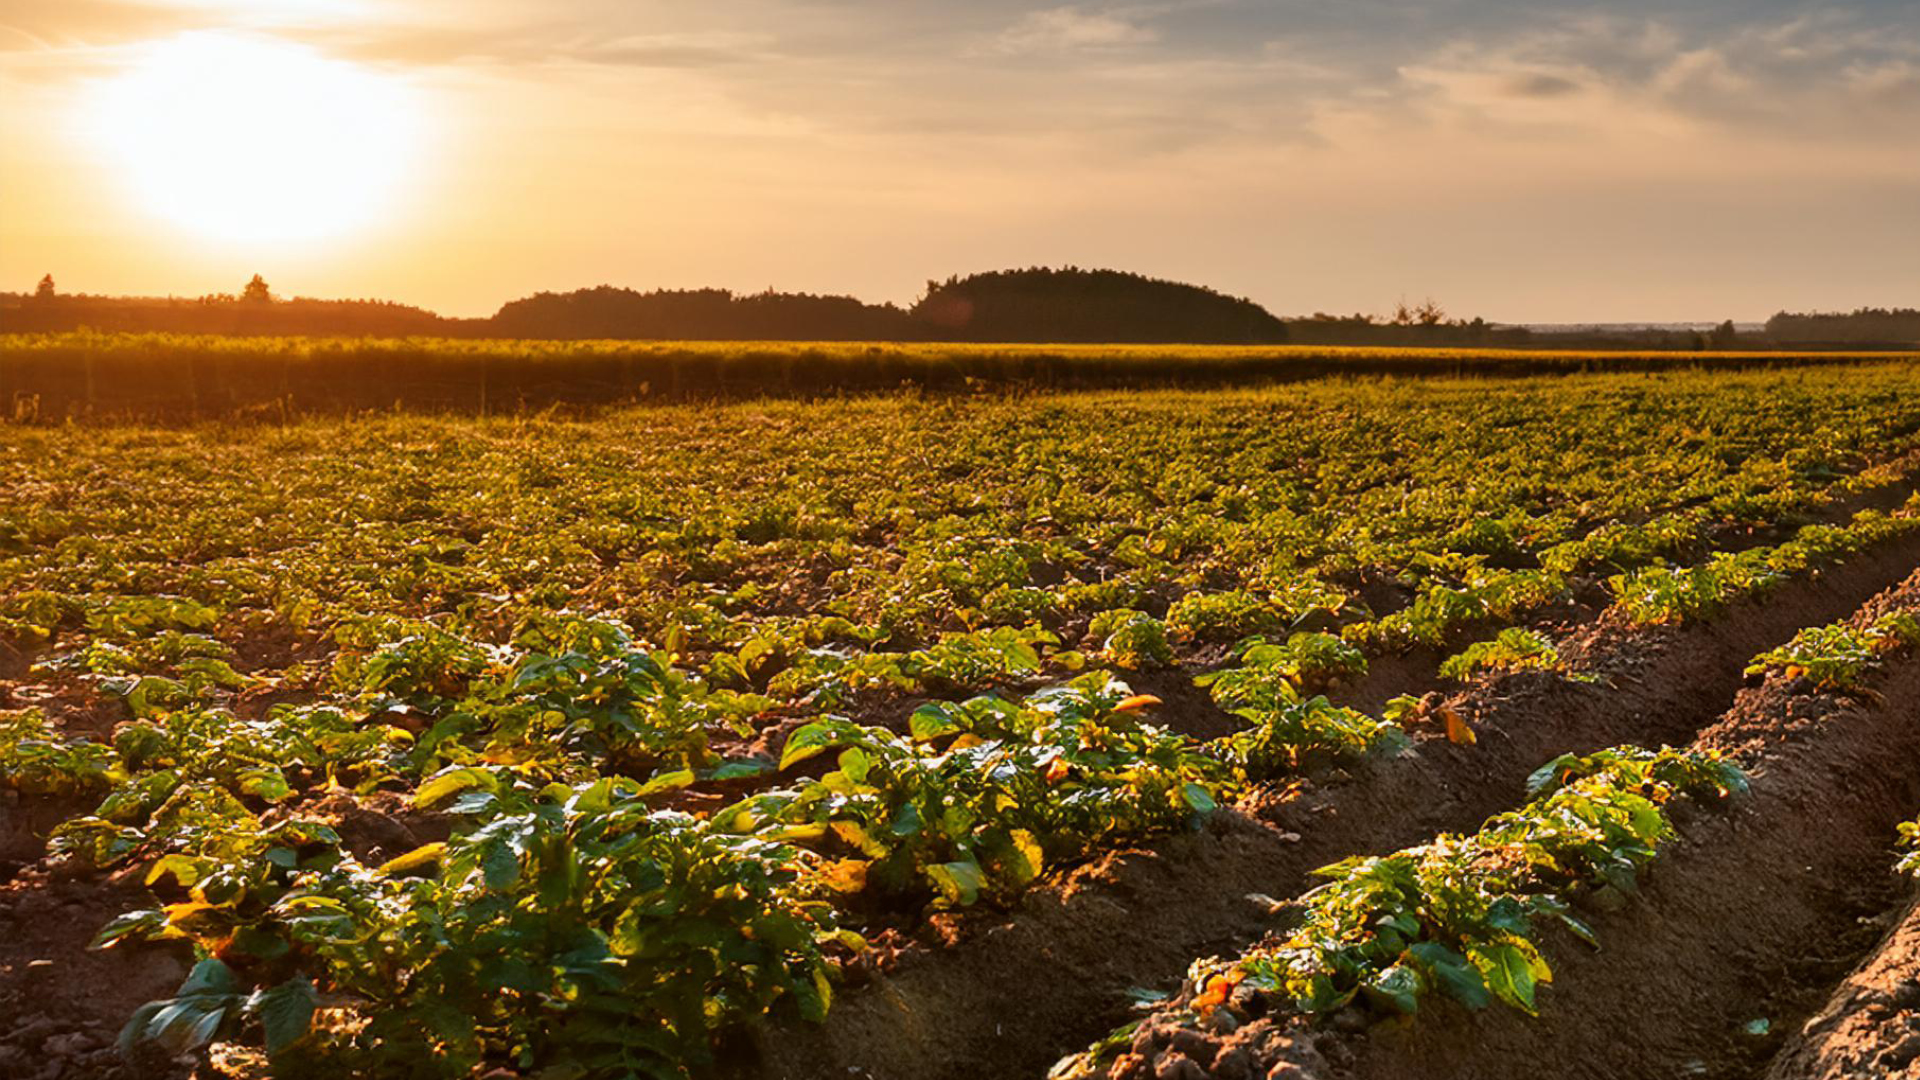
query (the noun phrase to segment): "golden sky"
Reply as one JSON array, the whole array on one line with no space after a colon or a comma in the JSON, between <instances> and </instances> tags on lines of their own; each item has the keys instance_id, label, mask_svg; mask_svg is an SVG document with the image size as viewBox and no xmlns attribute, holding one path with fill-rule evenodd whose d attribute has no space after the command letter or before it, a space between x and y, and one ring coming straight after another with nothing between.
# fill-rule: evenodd
<instances>
[{"instance_id":1,"label":"golden sky","mask_svg":"<svg viewBox=\"0 0 1920 1080\"><path fill-rule=\"evenodd\" d=\"M537 290L587 286L777 288L910 302L929 277L1021 265L1111 266L1211 285L1285 313L1383 311L1404 295L1504 321L1760 319L1777 310L1920 303L1920 17L1911 0L1522 3L1518 0L1196 0L1067 6L991 0L0 0L0 289L24 290L50 271L67 291L154 294L232 291L257 270L283 295L383 297L469 315Z\"/></svg>"}]
</instances>

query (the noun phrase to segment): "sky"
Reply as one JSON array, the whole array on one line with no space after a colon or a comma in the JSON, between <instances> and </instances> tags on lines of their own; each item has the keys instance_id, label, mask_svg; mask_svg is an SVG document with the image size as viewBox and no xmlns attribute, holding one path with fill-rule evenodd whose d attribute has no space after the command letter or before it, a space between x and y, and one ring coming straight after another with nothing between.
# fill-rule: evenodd
<instances>
[{"instance_id":1,"label":"sky","mask_svg":"<svg viewBox=\"0 0 1920 1080\"><path fill-rule=\"evenodd\" d=\"M1017 265L1101 265L1198 283L1258 301L1279 314L1386 312L1402 297L1504 322L1760 320L1774 311L1920 305L1920 19L1914 0L1595 2L1552 0L1220 0L1059 4L977 0L0 0L0 290L26 290L49 271L68 292L193 295L234 290L258 271L283 295L392 298L456 315L484 315L518 295L588 286L774 288L910 303L930 278Z\"/></svg>"}]
</instances>

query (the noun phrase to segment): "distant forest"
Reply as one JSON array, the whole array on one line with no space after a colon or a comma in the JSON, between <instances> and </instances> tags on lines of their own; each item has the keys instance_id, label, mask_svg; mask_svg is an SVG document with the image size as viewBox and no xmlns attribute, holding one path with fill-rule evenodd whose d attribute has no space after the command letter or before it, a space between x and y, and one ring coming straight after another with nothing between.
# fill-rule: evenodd
<instances>
[{"instance_id":1,"label":"distant forest","mask_svg":"<svg viewBox=\"0 0 1920 1080\"><path fill-rule=\"evenodd\" d=\"M424 309L380 300L326 300L277 297L258 274L237 293L188 298L113 297L62 293L49 275L31 293L0 293L0 334L91 329L251 336L271 335L560 339L1099 343L1386 346L1622 347L1676 349L1897 345L1920 343L1920 311L1865 309L1849 314L1778 314L1761 334L1737 333L1731 321L1708 333L1664 329L1550 332L1452 317L1431 300L1413 307L1402 302L1390 316L1316 314L1284 320L1252 301L1197 286L1118 271L1070 267L998 271L931 281L914 305L868 304L854 297L773 292L738 294L722 289L636 291L606 285L564 293L544 292L509 302L488 319L446 318Z\"/></svg>"},{"instance_id":2,"label":"distant forest","mask_svg":"<svg viewBox=\"0 0 1920 1080\"><path fill-rule=\"evenodd\" d=\"M1770 339L1784 343L1878 344L1883 343L1910 343L1920 341L1920 310L1862 308L1847 314L1809 313L1805 314L1779 313L1766 323L1766 334Z\"/></svg>"}]
</instances>

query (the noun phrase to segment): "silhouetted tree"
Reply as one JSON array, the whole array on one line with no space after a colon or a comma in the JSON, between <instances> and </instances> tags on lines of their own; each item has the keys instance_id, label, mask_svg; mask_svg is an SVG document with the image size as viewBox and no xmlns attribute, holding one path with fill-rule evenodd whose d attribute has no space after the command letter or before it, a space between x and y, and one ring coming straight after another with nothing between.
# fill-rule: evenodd
<instances>
[{"instance_id":1,"label":"silhouetted tree","mask_svg":"<svg viewBox=\"0 0 1920 1080\"><path fill-rule=\"evenodd\" d=\"M1036 268L978 274L931 284L910 314L934 336L954 341L1126 343L1211 343L1266 344L1288 341L1288 326L1256 303L1201 287L1110 270Z\"/></svg>"},{"instance_id":2,"label":"silhouetted tree","mask_svg":"<svg viewBox=\"0 0 1920 1080\"><path fill-rule=\"evenodd\" d=\"M42 301L50 301L56 298L57 294L54 280L49 272L39 281L34 294L34 299Z\"/></svg>"},{"instance_id":3,"label":"silhouetted tree","mask_svg":"<svg viewBox=\"0 0 1920 1080\"><path fill-rule=\"evenodd\" d=\"M260 274L256 273L244 287L241 299L246 302L259 303L268 303L272 301L269 285Z\"/></svg>"},{"instance_id":4,"label":"silhouetted tree","mask_svg":"<svg viewBox=\"0 0 1920 1080\"><path fill-rule=\"evenodd\" d=\"M1718 350L1730 349L1738 345L1738 331L1733 321L1729 318L1713 330L1708 341L1712 348Z\"/></svg>"},{"instance_id":5,"label":"silhouetted tree","mask_svg":"<svg viewBox=\"0 0 1920 1080\"><path fill-rule=\"evenodd\" d=\"M487 323L489 333L501 336L678 340L900 340L914 338L918 332L902 310L892 304L870 305L851 297L768 292L742 296L722 289L666 290L645 293L606 286L566 293L541 293L505 304Z\"/></svg>"},{"instance_id":6,"label":"silhouetted tree","mask_svg":"<svg viewBox=\"0 0 1920 1080\"><path fill-rule=\"evenodd\" d=\"M1411 313L1420 325L1426 327L1433 327L1441 325L1446 320L1446 312L1432 298L1428 298Z\"/></svg>"},{"instance_id":7,"label":"silhouetted tree","mask_svg":"<svg viewBox=\"0 0 1920 1080\"><path fill-rule=\"evenodd\" d=\"M1909 344L1920 340L1920 310L1863 308L1848 314L1833 313L1777 314L1768 321L1765 332L1776 343L1876 344Z\"/></svg>"}]
</instances>

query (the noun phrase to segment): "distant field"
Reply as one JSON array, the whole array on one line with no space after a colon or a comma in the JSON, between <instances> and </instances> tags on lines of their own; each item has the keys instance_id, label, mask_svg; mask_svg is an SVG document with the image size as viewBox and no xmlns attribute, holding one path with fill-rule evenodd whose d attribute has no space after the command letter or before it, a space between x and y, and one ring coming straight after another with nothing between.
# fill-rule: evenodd
<instances>
[{"instance_id":1,"label":"distant field","mask_svg":"<svg viewBox=\"0 0 1920 1080\"><path fill-rule=\"evenodd\" d=\"M653 398L835 395L912 387L929 389L1240 385L1335 376L1515 376L1706 367L1722 369L1913 360L1920 354L1883 352L1609 352L1289 346L981 345L769 342L679 342L195 337L159 334L79 333L0 336L0 409L18 419L45 420L84 416L215 417L244 413L337 412L401 407L456 412L513 412L556 405L597 405Z\"/></svg>"}]
</instances>

